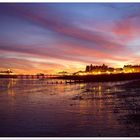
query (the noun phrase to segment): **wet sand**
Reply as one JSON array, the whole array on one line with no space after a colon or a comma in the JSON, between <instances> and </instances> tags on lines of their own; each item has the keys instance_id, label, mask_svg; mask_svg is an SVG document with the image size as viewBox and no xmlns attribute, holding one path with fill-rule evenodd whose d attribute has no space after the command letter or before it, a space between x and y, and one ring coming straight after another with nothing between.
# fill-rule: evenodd
<instances>
[{"instance_id":1,"label":"wet sand","mask_svg":"<svg viewBox=\"0 0 140 140\"><path fill-rule=\"evenodd\" d=\"M71 136L75 137L79 136L96 137L105 136L109 137L114 136L140 136L140 80L130 81L102 82L69 84L47 84L48 80L30 80L8 79L0 79L0 136L31 136L60 137L67 137Z\"/></svg>"}]
</instances>

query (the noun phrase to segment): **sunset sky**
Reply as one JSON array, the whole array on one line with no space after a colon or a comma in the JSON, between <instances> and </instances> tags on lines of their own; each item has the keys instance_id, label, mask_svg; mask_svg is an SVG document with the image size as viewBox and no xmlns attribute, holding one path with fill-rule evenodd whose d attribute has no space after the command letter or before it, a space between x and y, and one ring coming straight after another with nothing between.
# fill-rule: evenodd
<instances>
[{"instance_id":1,"label":"sunset sky","mask_svg":"<svg viewBox=\"0 0 140 140\"><path fill-rule=\"evenodd\" d=\"M17 73L36 73L40 72L49 73L56 73L64 70L70 72L74 72L80 70L84 70L87 64L99 65L104 63L110 66L117 67L123 67L124 64L139 64L140 56L140 4L128 3L122 4L116 3L88 3L52 3L20 4L1 4L0 5L0 70L4 70L10 68Z\"/></svg>"}]
</instances>

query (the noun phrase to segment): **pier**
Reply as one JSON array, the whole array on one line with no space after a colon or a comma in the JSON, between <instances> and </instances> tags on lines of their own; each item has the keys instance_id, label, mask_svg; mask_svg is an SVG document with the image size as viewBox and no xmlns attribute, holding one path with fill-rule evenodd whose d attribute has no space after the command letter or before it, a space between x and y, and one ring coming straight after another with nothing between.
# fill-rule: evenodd
<instances>
[{"instance_id":1,"label":"pier","mask_svg":"<svg viewBox=\"0 0 140 140\"><path fill-rule=\"evenodd\" d=\"M51 78L55 78L57 76L55 75L17 75L7 74L3 75L5 74L1 75L0 74L0 78L12 78L25 79L46 79L47 77L47 79Z\"/></svg>"},{"instance_id":2,"label":"pier","mask_svg":"<svg viewBox=\"0 0 140 140\"><path fill-rule=\"evenodd\" d=\"M0 78L10 78L30 80L36 79L41 80L45 80L52 79L46 84L71 84L80 83L97 82L107 82L120 81L131 80L140 79L140 73L122 73L118 74L108 74L92 75L81 75L83 76L77 75L66 75L62 76L54 75L0 75Z\"/></svg>"}]
</instances>

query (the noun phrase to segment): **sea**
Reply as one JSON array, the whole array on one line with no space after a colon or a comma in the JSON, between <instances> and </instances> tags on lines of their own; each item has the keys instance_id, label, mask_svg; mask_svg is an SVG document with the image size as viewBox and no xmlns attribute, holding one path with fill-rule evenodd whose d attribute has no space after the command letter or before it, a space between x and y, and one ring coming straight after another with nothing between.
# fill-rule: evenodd
<instances>
[{"instance_id":1,"label":"sea","mask_svg":"<svg viewBox=\"0 0 140 140\"><path fill-rule=\"evenodd\" d=\"M140 135L140 80L109 82L78 83L67 83L63 80L47 79L5 79L1 78L0 81L0 137L139 137Z\"/></svg>"}]
</instances>

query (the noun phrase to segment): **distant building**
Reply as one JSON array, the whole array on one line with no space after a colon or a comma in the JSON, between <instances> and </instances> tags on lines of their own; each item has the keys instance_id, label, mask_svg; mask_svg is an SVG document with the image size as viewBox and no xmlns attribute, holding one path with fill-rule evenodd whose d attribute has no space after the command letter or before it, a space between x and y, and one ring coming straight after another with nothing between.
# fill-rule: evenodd
<instances>
[{"instance_id":1,"label":"distant building","mask_svg":"<svg viewBox=\"0 0 140 140\"><path fill-rule=\"evenodd\" d=\"M91 63L90 67L88 64L86 67L85 71L88 72L105 72L109 70L110 71L114 70L115 69L111 68L104 64L102 65L98 65L100 66L96 65L94 67Z\"/></svg>"},{"instance_id":2,"label":"distant building","mask_svg":"<svg viewBox=\"0 0 140 140\"><path fill-rule=\"evenodd\" d=\"M86 69L85 71L88 72L90 71L90 65L89 67L87 64Z\"/></svg>"},{"instance_id":3,"label":"distant building","mask_svg":"<svg viewBox=\"0 0 140 140\"><path fill-rule=\"evenodd\" d=\"M115 68L114 71L114 73L123 73L123 71L124 73L123 68Z\"/></svg>"},{"instance_id":4,"label":"distant building","mask_svg":"<svg viewBox=\"0 0 140 140\"><path fill-rule=\"evenodd\" d=\"M86 75L86 72L84 71L80 71L73 73L73 75Z\"/></svg>"},{"instance_id":5,"label":"distant building","mask_svg":"<svg viewBox=\"0 0 140 140\"><path fill-rule=\"evenodd\" d=\"M126 73L129 72L140 72L140 65L124 65L123 69L125 73L126 71Z\"/></svg>"},{"instance_id":6,"label":"distant building","mask_svg":"<svg viewBox=\"0 0 140 140\"><path fill-rule=\"evenodd\" d=\"M0 74L3 75L12 74L13 73L11 69L8 69L4 71L0 71Z\"/></svg>"},{"instance_id":7,"label":"distant building","mask_svg":"<svg viewBox=\"0 0 140 140\"><path fill-rule=\"evenodd\" d=\"M73 75L71 73L64 71L60 72L58 72L58 75Z\"/></svg>"},{"instance_id":8,"label":"distant building","mask_svg":"<svg viewBox=\"0 0 140 140\"><path fill-rule=\"evenodd\" d=\"M110 74L125 73L129 73L140 72L140 65L124 65L124 67L122 68L117 68L109 67L106 65L105 64L101 65L94 65L90 64L92 65L87 65L85 71L85 73L90 74Z\"/></svg>"},{"instance_id":9,"label":"distant building","mask_svg":"<svg viewBox=\"0 0 140 140\"><path fill-rule=\"evenodd\" d=\"M38 73L35 75L40 76L44 76L44 74L42 73Z\"/></svg>"}]
</instances>

